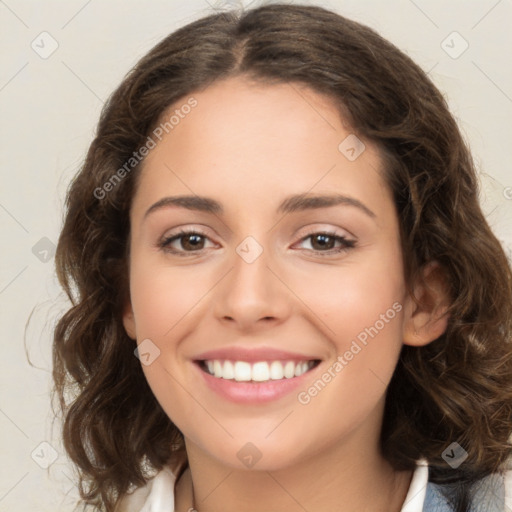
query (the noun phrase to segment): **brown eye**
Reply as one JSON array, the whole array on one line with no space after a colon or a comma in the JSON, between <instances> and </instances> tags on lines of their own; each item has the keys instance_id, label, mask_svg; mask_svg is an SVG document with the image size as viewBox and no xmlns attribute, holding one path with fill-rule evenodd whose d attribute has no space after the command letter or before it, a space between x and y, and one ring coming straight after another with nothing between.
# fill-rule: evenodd
<instances>
[{"instance_id":1,"label":"brown eye","mask_svg":"<svg viewBox=\"0 0 512 512\"><path fill-rule=\"evenodd\" d=\"M320 233L311 236L312 243L312 247L316 250L321 250L326 249L328 250L334 248L335 238L329 235Z\"/></svg>"},{"instance_id":2,"label":"brown eye","mask_svg":"<svg viewBox=\"0 0 512 512\"><path fill-rule=\"evenodd\" d=\"M201 235L195 234L190 234L181 237L181 245L183 249L188 250L202 249L204 245L204 239Z\"/></svg>"},{"instance_id":3,"label":"brown eye","mask_svg":"<svg viewBox=\"0 0 512 512\"><path fill-rule=\"evenodd\" d=\"M164 251L181 255L185 255L189 253L199 252L205 249L205 242L210 239L201 233L194 231L182 231L178 233L165 238L159 244Z\"/></svg>"},{"instance_id":4,"label":"brown eye","mask_svg":"<svg viewBox=\"0 0 512 512\"><path fill-rule=\"evenodd\" d=\"M354 240L350 240L342 236L335 233L327 232L319 232L317 233L313 233L305 237L301 241L301 243L308 241L311 247L304 249L322 256L327 255L325 256L341 253L355 247L356 242Z\"/></svg>"}]
</instances>

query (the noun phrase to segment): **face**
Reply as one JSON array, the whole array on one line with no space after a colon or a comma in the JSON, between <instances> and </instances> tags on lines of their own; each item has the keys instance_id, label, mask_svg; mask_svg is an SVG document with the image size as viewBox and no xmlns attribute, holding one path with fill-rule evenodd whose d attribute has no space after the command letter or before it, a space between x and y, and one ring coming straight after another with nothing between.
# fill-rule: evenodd
<instances>
[{"instance_id":1,"label":"face","mask_svg":"<svg viewBox=\"0 0 512 512\"><path fill-rule=\"evenodd\" d=\"M198 104L181 118L146 157L131 208L130 283L131 301L123 318L127 333L139 343L143 371L159 403L191 444L218 461L233 467L250 467L249 457L261 457L257 469L279 469L380 430L386 388L395 368L403 341L405 294L398 221L390 190L386 186L377 149L367 141L363 150L328 98L295 84L265 86L236 78L217 83L193 96ZM188 97L170 110L187 103Z\"/></svg>"}]
</instances>

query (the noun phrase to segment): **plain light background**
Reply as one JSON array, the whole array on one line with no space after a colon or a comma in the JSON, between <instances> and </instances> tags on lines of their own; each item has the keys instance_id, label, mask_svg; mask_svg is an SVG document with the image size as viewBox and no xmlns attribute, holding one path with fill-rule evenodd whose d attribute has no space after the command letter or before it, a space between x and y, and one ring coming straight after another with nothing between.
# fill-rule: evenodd
<instances>
[{"instance_id":1,"label":"plain light background","mask_svg":"<svg viewBox=\"0 0 512 512\"><path fill-rule=\"evenodd\" d=\"M0 70L1 161L0 202L1 249L0 290L1 370L0 421L2 463L0 470L0 511L72 511L78 495L73 480L73 471L59 442L59 423L53 424L50 406L52 329L56 316L68 306L58 287L54 273L52 252L59 235L66 187L80 165L91 142L103 103L136 61L168 33L196 19L241 2L187 1L84 0L56 1L0 0L1 65ZM300 2L324 6L372 27L414 59L430 76L445 96L471 147L482 177L482 204L491 225L511 255L512 242L512 174L510 168L512 152L512 69L510 65L512 6L511 1L375 0L335 0ZM243 5L253 7L264 3L256 0ZM28 363L24 337L32 366ZM25 326L32 311L32 318L25 332ZM59 45L51 55L52 46Z\"/></svg>"}]
</instances>

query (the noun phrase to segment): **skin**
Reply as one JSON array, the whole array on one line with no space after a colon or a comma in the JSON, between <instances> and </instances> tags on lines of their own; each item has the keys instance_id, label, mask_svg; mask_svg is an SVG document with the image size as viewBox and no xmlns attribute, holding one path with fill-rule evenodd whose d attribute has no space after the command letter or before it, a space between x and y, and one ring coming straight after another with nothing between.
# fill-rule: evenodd
<instances>
[{"instance_id":1,"label":"skin","mask_svg":"<svg viewBox=\"0 0 512 512\"><path fill-rule=\"evenodd\" d=\"M139 343L148 338L159 348L161 355L143 369L149 384L166 413L184 434L189 466L176 485L176 511L189 510L194 493L196 510L206 512L304 511L315 512L364 510L398 512L404 501L413 472L395 472L380 454L378 439L382 424L386 388L396 366L402 344L422 346L439 337L446 328L444 287L433 265L424 270L425 285L416 282L414 289L419 305L408 296L404 282L398 220L390 191L384 181L378 149L366 140L364 153L351 162L337 148L351 132L328 98L298 84L266 85L251 83L240 77L219 82L194 95L199 105L159 142L145 160L131 208L130 271L130 302L125 306L124 323L127 333ZM298 402L295 391L275 402L253 405L235 404L215 394L199 379L192 359L203 351L236 345L251 347L269 346L312 355L323 361L311 373L308 386L318 379L368 326L372 326L397 301L403 308L306 406ZM280 201L292 194L331 194L335 192L355 198L374 213L374 218L355 206L339 205L284 214L275 213ZM144 213L164 196L203 195L221 202L225 212L215 214L171 206ZM182 256L163 250L158 242L180 230L199 228L206 236L194 253L188 237L173 242L172 247L186 255ZM355 246L338 253L322 256L333 245L323 248L312 235L328 230L355 242ZM253 263L246 263L235 250L248 235L253 237L264 251ZM248 441L254 444L263 456L250 470L236 456Z\"/></svg>"}]
</instances>

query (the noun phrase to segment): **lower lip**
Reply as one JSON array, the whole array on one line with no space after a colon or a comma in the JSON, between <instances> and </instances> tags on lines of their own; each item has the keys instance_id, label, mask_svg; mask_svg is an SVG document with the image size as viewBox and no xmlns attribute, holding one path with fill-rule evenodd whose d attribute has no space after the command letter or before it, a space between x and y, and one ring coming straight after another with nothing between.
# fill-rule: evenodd
<instances>
[{"instance_id":1,"label":"lower lip","mask_svg":"<svg viewBox=\"0 0 512 512\"><path fill-rule=\"evenodd\" d=\"M291 393L305 383L305 381L311 377L312 372L318 368L320 364L314 367L300 376L287 379L273 380L262 382L241 382L221 378L217 378L202 370L197 362L194 365L200 373L205 381L208 387L223 397L233 402L240 403L251 404L264 403L279 399Z\"/></svg>"}]
</instances>

